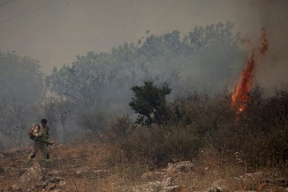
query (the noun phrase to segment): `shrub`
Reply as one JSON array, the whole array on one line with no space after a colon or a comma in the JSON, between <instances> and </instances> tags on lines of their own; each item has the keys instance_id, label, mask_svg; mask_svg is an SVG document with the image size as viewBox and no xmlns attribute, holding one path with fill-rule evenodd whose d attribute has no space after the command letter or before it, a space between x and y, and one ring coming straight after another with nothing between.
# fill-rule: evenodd
<instances>
[{"instance_id":1,"label":"shrub","mask_svg":"<svg viewBox=\"0 0 288 192\"><path fill-rule=\"evenodd\" d=\"M143 163L152 167L157 167L166 166L168 162L173 162L183 160L190 160L197 155L199 149L201 145L201 143L194 135L190 128L176 127L170 127L160 128L159 126L153 125L153 130L149 127L143 127L135 129L132 134L127 135L116 143L125 159L130 162L139 162Z\"/></svg>"},{"instance_id":2,"label":"shrub","mask_svg":"<svg viewBox=\"0 0 288 192\"><path fill-rule=\"evenodd\" d=\"M145 81L143 86L135 86L130 89L133 91L134 96L129 104L132 109L138 114L138 119L137 117L136 123L140 124L144 124L149 126L153 123L155 123L159 125L164 123L167 121L168 115L167 111L168 109L166 105L166 100L165 96L170 94L171 90L168 85L164 83L161 87L159 87L155 85L153 85L153 82L149 81Z\"/></svg>"},{"instance_id":3,"label":"shrub","mask_svg":"<svg viewBox=\"0 0 288 192\"><path fill-rule=\"evenodd\" d=\"M213 148L221 157L220 161L224 163L235 161L235 156L237 153L237 158L246 168L253 169L265 166L281 166L287 161L288 157L288 95L286 91L276 91L273 97L263 97L264 90L259 86L255 86L249 95L249 100L244 111L240 113L231 107L231 93L226 91L222 93L209 98L203 95L197 93L187 98L177 98L173 103L169 103L169 112L170 122L163 125L152 124L149 126L140 126L136 128L132 128L131 122L125 117L119 119L111 130L114 134L114 143L125 161L136 162L138 161L153 166L165 166L168 162L172 162L184 160L190 160L197 156L200 148Z\"/></svg>"},{"instance_id":4,"label":"shrub","mask_svg":"<svg viewBox=\"0 0 288 192\"><path fill-rule=\"evenodd\" d=\"M107 136L108 141L114 144L125 138L129 132L131 132L133 128L132 125L132 121L127 114L122 116L118 117L117 116L115 121L111 121L113 122L106 128L105 132L106 138Z\"/></svg>"}]
</instances>

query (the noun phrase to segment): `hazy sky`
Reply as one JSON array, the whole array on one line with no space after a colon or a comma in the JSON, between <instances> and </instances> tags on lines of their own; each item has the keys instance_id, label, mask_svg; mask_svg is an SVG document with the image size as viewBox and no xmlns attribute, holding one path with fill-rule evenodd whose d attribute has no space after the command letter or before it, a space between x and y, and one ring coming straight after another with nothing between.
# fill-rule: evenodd
<instances>
[{"instance_id":1,"label":"hazy sky","mask_svg":"<svg viewBox=\"0 0 288 192\"><path fill-rule=\"evenodd\" d=\"M180 31L181 35L185 35L197 25L204 26L220 22L232 21L235 25L235 31L240 32L246 38L257 41L260 35L261 26L267 28L268 38L277 43L270 42L275 51L271 51L271 57L285 68L278 71L282 75L286 76L287 72L287 50L281 50L287 48L287 23L288 1L284 0L0 0L0 51L14 51L21 56L28 56L40 61L42 71L49 75L52 71L53 66L61 67L64 64L69 64L76 59L76 55L85 55L88 51L101 52L105 52L110 51L112 47L117 47L125 42L132 43L144 36L147 29L153 34L162 34L176 30ZM269 71L263 69L262 72L269 76ZM280 50L281 54L277 54ZM285 62L281 62L284 58Z\"/></svg>"}]
</instances>

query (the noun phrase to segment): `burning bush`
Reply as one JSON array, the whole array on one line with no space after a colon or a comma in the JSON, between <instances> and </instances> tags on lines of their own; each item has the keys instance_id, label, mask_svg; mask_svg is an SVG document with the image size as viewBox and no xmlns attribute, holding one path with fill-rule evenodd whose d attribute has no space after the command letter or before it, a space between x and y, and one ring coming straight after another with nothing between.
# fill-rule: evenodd
<instances>
[{"instance_id":1,"label":"burning bush","mask_svg":"<svg viewBox=\"0 0 288 192\"><path fill-rule=\"evenodd\" d=\"M235 162L235 154L237 154L237 158L241 159L241 163L250 168L256 168L260 166L280 165L287 159L288 144L287 140L288 132L287 128L288 124L287 118L288 114L288 93L285 91L277 91L273 97L263 97L264 90L259 86L255 86L249 94L250 98L246 105L245 109L239 117L237 109L231 108L231 93L226 91L221 94L208 98L207 95L196 93L187 98L178 99L174 102L169 104L170 112L170 116L173 121L163 126L152 124L152 127L140 126L132 129L132 123L126 118L121 121L116 122L113 128L115 134L118 126L119 130L120 138L113 141L127 161L139 161L152 166L158 166L165 165L169 162L173 162L183 160L190 160L196 157L200 149L212 147L217 150L221 157L222 163ZM123 130L127 130L131 130L123 134Z\"/></svg>"}]
</instances>

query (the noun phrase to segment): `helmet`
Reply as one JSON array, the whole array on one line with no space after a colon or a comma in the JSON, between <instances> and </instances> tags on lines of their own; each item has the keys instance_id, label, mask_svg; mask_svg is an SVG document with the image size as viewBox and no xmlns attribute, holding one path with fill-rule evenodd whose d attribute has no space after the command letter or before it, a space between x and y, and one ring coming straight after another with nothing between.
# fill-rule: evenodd
<instances>
[{"instance_id":1,"label":"helmet","mask_svg":"<svg viewBox=\"0 0 288 192\"><path fill-rule=\"evenodd\" d=\"M42 123L47 123L47 120L46 119L42 119L41 122Z\"/></svg>"}]
</instances>

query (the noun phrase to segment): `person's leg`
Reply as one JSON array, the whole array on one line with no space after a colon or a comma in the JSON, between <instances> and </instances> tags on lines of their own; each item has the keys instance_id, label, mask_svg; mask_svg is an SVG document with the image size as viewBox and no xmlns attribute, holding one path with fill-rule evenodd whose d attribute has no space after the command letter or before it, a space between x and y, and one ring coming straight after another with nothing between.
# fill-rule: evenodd
<instances>
[{"instance_id":1,"label":"person's leg","mask_svg":"<svg viewBox=\"0 0 288 192\"><path fill-rule=\"evenodd\" d=\"M40 147L39 144L39 142L34 142L33 149L28 158L28 162L29 164L33 161L32 160L36 155Z\"/></svg>"},{"instance_id":2,"label":"person's leg","mask_svg":"<svg viewBox=\"0 0 288 192\"><path fill-rule=\"evenodd\" d=\"M33 149L30 155L29 154L29 158L33 159L36 155L40 147L39 142L34 142Z\"/></svg>"},{"instance_id":3,"label":"person's leg","mask_svg":"<svg viewBox=\"0 0 288 192\"><path fill-rule=\"evenodd\" d=\"M48 147L47 144L42 144L41 149L43 155L47 162L48 160L49 162L50 158L48 151Z\"/></svg>"}]
</instances>

